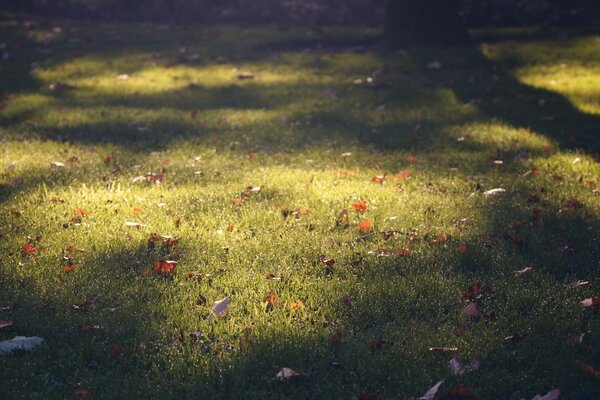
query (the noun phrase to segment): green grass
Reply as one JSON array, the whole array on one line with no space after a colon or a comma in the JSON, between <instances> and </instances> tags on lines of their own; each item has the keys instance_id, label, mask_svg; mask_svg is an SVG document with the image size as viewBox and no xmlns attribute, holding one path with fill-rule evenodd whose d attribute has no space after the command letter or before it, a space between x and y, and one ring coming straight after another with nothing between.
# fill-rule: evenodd
<instances>
[{"instance_id":1,"label":"green grass","mask_svg":"<svg viewBox=\"0 0 600 400\"><path fill-rule=\"evenodd\" d=\"M0 341L19 335L44 337L41 348L0 357L0 392L5 399L73 399L78 388L88 389L90 398L350 398L368 392L390 398L418 397L437 381L447 379L438 395L461 383L484 399L528 399L557 387L567 399L591 399L600 391L599 383L575 368L577 358L600 369L600 323L597 310L584 310L579 302L600 292L600 164L590 155L600 151L599 36L585 35L566 40L496 42L471 49L384 52L376 46L378 31L347 29L192 27L46 22L29 31L7 17L1 22L0 39L10 57L0 63L0 81L5 97L0 115L0 303L16 305L0 312L0 319L14 320L14 326L0 329ZM461 316L462 294L474 281L491 287L478 301L481 316L471 319ZM455 355L462 361L480 360L480 370L453 377L447 362ZM284 384L273 379L282 366L308 373L308 379ZM173 275L165 277L152 272L153 263L165 258L179 261ZM175 247L147 249L151 234L178 236ZM231 302L226 317L207 321L213 302L227 296ZM409 248L412 254L381 257L380 249ZM371 236L359 231L358 223L366 218L374 223ZM161 184L133 178L163 171ZM459 347L456 354L434 354L429 347ZM516 346L503 338L517 333L528 337ZM71 254L75 270L64 273L65 254ZM487 198L481 192L505 187L505 194ZM578 290L567 286L575 278L591 282ZM26 256L21 247L30 241L39 252ZM269 292L280 299L272 308L264 306ZM531 276L516 276L513 271L533 266ZM72 307L97 298L87 312ZM244 195L247 186L261 186L260 193ZM367 209L357 213L351 204L365 201ZM347 225L337 219L342 209L348 209ZM331 268L320 261L321 255L336 260ZM570 339L574 333L586 333L581 344ZM66 90L50 90L58 82L69 85ZM253 73L254 79L237 79L240 73ZM303 310L289 309L297 301L303 302ZM125 225L127 220L145 225L137 228ZM387 174L382 185L371 178ZM110 357L117 345L123 354ZM188 337L200 329L200 339ZM436 60L442 68L427 67ZM70 245L85 251L66 251Z\"/></svg>"}]
</instances>

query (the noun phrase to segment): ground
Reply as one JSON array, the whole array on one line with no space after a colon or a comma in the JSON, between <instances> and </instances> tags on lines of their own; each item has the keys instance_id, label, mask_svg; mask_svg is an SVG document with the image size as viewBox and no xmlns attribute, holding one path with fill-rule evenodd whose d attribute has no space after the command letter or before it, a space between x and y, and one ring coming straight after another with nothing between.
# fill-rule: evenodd
<instances>
[{"instance_id":1,"label":"ground","mask_svg":"<svg viewBox=\"0 0 600 400\"><path fill-rule=\"evenodd\" d=\"M600 370L600 321L593 296L600 294L600 166L594 156L600 149L597 130L600 125L600 36L582 30L554 32L504 29L472 31L478 47L446 50L383 51L377 29L130 25L59 21L30 23L4 15L0 31L0 82L4 93L0 113L0 323L0 341L19 335L41 337L45 341L33 350L0 354L0 391L4 399L127 398L406 398L422 396L436 382L444 380L435 399L448 398L460 385L481 398L528 399L559 387L565 399L589 399L600 392L600 385L586 365ZM479 369L452 374L452 359ZM283 381L276 376L285 366L303 374ZM214 303L227 297L230 304L212 311Z\"/></svg>"}]
</instances>

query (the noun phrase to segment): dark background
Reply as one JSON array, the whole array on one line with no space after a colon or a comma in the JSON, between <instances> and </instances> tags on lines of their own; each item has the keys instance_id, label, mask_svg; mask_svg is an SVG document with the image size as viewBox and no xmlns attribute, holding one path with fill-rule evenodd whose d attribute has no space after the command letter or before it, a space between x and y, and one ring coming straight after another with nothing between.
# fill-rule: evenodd
<instances>
[{"instance_id":1,"label":"dark background","mask_svg":"<svg viewBox=\"0 0 600 400\"><path fill-rule=\"evenodd\" d=\"M260 23L366 25L380 26L384 20L386 0L320 0L316 1L304 0L1 0L0 10L56 17L102 19L129 21L175 22L182 23ZM564 26L600 24L600 0L461 0L461 13L468 26L508 26L545 25Z\"/></svg>"}]
</instances>

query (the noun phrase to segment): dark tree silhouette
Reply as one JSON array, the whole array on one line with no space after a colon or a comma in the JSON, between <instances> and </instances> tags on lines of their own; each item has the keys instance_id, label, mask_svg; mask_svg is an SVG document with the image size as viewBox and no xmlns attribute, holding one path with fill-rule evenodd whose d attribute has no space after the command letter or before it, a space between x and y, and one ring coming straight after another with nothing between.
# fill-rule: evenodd
<instances>
[{"instance_id":1,"label":"dark tree silhouette","mask_svg":"<svg viewBox=\"0 0 600 400\"><path fill-rule=\"evenodd\" d=\"M388 0L386 12L384 35L384 41L387 46L398 48L406 48L418 46L452 46L468 44L469 38L464 22L459 14L460 6L460 0Z\"/></svg>"}]
</instances>

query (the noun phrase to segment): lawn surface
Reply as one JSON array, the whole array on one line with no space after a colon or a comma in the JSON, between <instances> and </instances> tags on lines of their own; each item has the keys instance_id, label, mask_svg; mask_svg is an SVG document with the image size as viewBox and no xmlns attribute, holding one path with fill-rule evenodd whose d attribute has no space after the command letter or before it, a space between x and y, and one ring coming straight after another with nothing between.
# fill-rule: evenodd
<instances>
[{"instance_id":1,"label":"lawn surface","mask_svg":"<svg viewBox=\"0 0 600 400\"><path fill-rule=\"evenodd\" d=\"M14 322L0 329L0 341L19 335L43 337L44 343L33 350L0 355L0 392L2 399L267 398L417 398L438 381L444 380L436 400L461 384L482 399L528 399L558 387L564 399L591 399L600 392L600 381L576 366L576 359L600 370L600 320L595 306L584 308L580 302L600 293L600 164L591 156L600 151L600 35L561 31L558 39L536 39L521 31L475 32L476 42L490 40L470 49L385 52L379 48L377 30L337 28L203 27L46 22L31 26L5 16L0 22L0 89L3 93L0 122L0 319ZM454 376L448 362L455 356L465 366L477 359L480 369ZM283 383L276 376L284 366L306 374ZM211 312L214 302L229 297L227 312ZM575 280L590 282L575 289Z\"/></svg>"}]
</instances>

